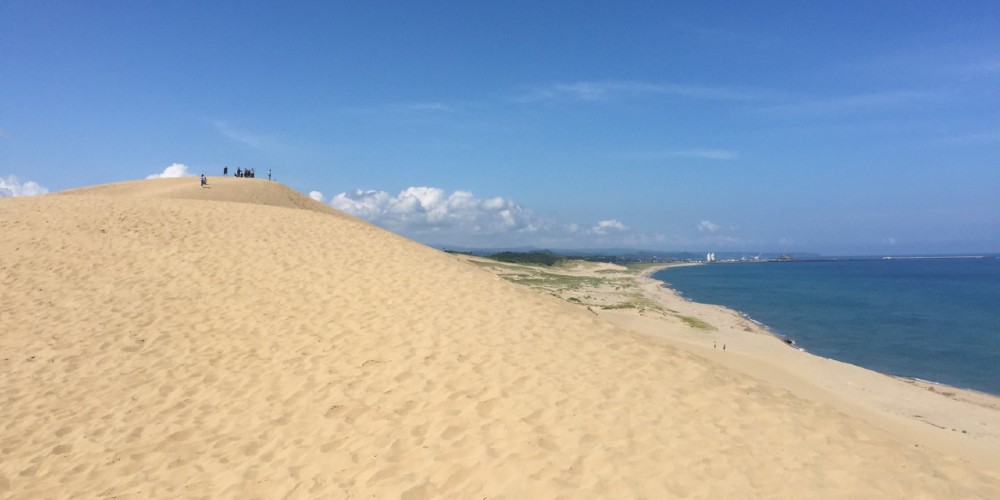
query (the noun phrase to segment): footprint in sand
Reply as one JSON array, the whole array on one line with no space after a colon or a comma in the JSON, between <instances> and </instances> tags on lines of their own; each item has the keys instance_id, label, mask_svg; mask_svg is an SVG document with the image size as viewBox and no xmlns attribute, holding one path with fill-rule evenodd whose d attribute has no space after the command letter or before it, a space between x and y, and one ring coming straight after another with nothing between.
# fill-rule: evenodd
<instances>
[{"instance_id":1,"label":"footprint in sand","mask_svg":"<svg viewBox=\"0 0 1000 500\"><path fill-rule=\"evenodd\" d=\"M344 413L347 409L342 405L332 405L327 411L324 415L327 418L333 418L338 416Z\"/></svg>"},{"instance_id":2,"label":"footprint in sand","mask_svg":"<svg viewBox=\"0 0 1000 500\"><path fill-rule=\"evenodd\" d=\"M440 437L446 440L450 440L457 436L462 434L463 429L457 426L450 426L441 433Z\"/></svg>"},{"instance_id":3,"label":"footprint in sand","mask_svg":"<svg viewBox=\"0 0 1000 500\"><path fill-rule=\"evenodd\" d=\"M65 444L61 444L52 448L51 453L54 455L63 455L68 453L72 451L73 447L72 445Z\"/></svg>"},{"instance_id":4,"label":"footprint in sand","mask_svg":"<svg viewBox=\"0 0 1000 500\"><path fill-rule=\"evenodd\" d=\"M476 407L477 412L479 416L483 417L487 417L491 415L497 403L497 398L491 398L491 399L478 403Z\"/></svg>"},{"instance_id":5,"label":"footprint in sand","mask_svg":"<svg viewBox=\"0 0 1000 500\"><path fill-rule=\"evenodd\" d=\"M193 433L193 431L189 429L184 430L173 433L168 436L168 440L173 441L184 441L190 438Z\"/></svg>"},{"instance_id":6,"label":"footprint in sand","mask_svg":"<svg viewBox=\"0 0 1000 500\"><path fill-rule=\"evenodd\" d=\"M255 441L247 444L242 448L243 454L246 456L252 456L258 453L261 447L261 443Z\"/></svg>"}]
</instances>

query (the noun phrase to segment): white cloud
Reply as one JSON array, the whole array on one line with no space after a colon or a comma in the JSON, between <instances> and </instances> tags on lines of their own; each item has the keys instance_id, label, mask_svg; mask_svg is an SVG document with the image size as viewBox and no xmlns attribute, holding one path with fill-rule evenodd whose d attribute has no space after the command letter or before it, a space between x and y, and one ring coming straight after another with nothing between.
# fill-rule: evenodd
<instances>
[{"instance_id":1,"label":"white cloud","mask_svg":"<svg viewBox=\"0 0 1000 500\"><path fill-rule=\"evenodd\" d=\"M322 192L313 190L315 191L311 191L308 195L311 199L321 202L325 202L325 198Z\"/></svg>"},{"instance_id":2,"label":"white cloud","mask_svg":"<svg viewBox=\"0 0 1000 500\"><path fill-rule=\"evenodd\" d=\"M9 175L7 178L0 177L0 198L5 197L32 196L46 194L50 190L32 181L20 182L16 175Z\"/></svg>"},{"instance_id":3,"label":"white cloud","mask_svg":"<svg viewBox=\"0 0 1000 500\"><path fill-rule=\"evenodd\" d=\"M861 113L908 106L943 100L949 96L945 93L938 91L893 90L891 91L852 95L821 99L807 100L774 106L764 109L764 113L771 113L779 115L821 115Z\"/></svg>"},{"instance_id":4,"label":"white cloud","mask_svg":"<svg viewBox=\"0 0 1000 500\"><path fill-rule=\"evenodd\" d=\"M406 106L409 110L418 111L450 112L454 111L453 107L445 103L437 102L417 102L409 104Z\"/></svg>"},{"instance_id":5,"label":"white cloud","mask_svg":"<svg viewBox=\"0 0 1000 500\"><path fill-rule=\"evenodd\" d=\"M711 100L745 101L762 99L767 97L758 92L736 89L695 85L625 81L583 81L571 83L554 83L535 87L515 100L522 102L561 99L589 101L605 100L617 96L630 96L656 94L687 98Z\"/></svg>"},{"instance_id":6,"label":"white cloud","mask_svg":"<svg viewBox=\"0 0 1000 500\"><path fill-rule=\"evenodd\" d=\"M977 133L945 139L941 142L948 144L988 144L1000 142L1000 130L990 130Z\"/></svg>"},{"instance_id":7,"label":"white cloud","mask_svg":"<svg viewBox=\"0 0 1000 500\"><path fill-rule=\"evenodd\" d=\"M627 160L650 161L663 160L671 158L695 158L705 160L734 160L740 157L738 152L727 149L684 149L676 151L667 151L640 153L632 153L620 157Z\"/></svg>"},{"instance_id":8,"label":"white cloud","mask_svg":"<svg viewBox=\"0 0 1000 500\"><path fill-rule=\"evenodd\" d=\"M161 173L148 175L145 179L172 178L192 176L195 174L189 172L188 167L183 164L175 163L165 168Z\"/></svg>"},{"instance_id":9,"label":"white cloud","mask_svg":"<svg viewBox=\"0 0 1000 500\"><path fill-rule=\"evenodd\" d=\"M424 123L429 120L437 120L443 117L461 115L480 106L474 103L462 102L418 101L411 101L407 102L394 102L384 103L367 106L355 106L343 108L347 111L364 118L379 120L392 120L396 124L398 120L413 121Z\"/></svg>"},{"instance_id":10,"label":"white cloud","mask_svg":"<svg viewBox=\"0 0 1000 500\"><path fill-rule=\"evenodd\" d=\"M696 158L715 160L732 160L738 158L738 153L734 151L717 149L694 149L674 152L673 156Z\"/></svg>"},{"instance_id":11,"label":"white cloud","mask_svg":"<svg viewBox=\"0 0 1000 500\"><path fill-rule=\"evenodd\" d=\"M338 209L380 225L402 232L418 233L441 232L457 232L477 235L510 232L535 232L544 224L534 216L531 211L501 197L481 199L466 191L455 191L450 194L439 188L429 187L410 187L393 196L384 191L370 190L358 190L336 194L328 204Z\"/></svg>"},{"instance_id":12,"label":"white cloud","mask_svg":"<svg viewBox=\"0 0 1000 500\"><path fill-rule=\"evenodd\" d=\"M590 229L590 234L603 235L607 235L611 233L622 232L628 229L624 224L614 219L609 219L600 221Z\"/></svg>"},{"instance_id":13,"label":"white cloud","mask_svg":"<svg viewBox=\"0 0 1000 500\"><path fill-rule=\"evenodd\" d=\"M674 243L673 239L663 234L655 233L629 233L620 234L618 241L613 244L628 247L641 248L660 247L662 250L662 245Z\"/></svg>"},{"instance_id":14,"label":"white cloud","mask_svg":"<svg viewBox=\"0 0 1000 500\"><path fill-rule=\"evenodd\" d=\"M985 59L969 64L962 65L957 68L958 72L967 77L991 76L996 74L1000 74L1000 59Z\"/></svg>"},{"instance_id":15,"label":"white cloud","mask_svg":"<svg viewBox=\"0 0 1000 500\"><path fill-rule=\"evenodd\" d=\"M677 158L688 158L710 160L720 160L725 161L738 159L740 155L737 151L724 149L684 149L682 150L677 150L634 152L612 156L612 159L627 161L654 162L660 162Z\"/></svg>"},{"instance_id":16,"label":"white cloud","mask_svg":"<svg viewBox=\"0 0 1000 500\"><path fill-rule=\"evenodd\" d=\"M275 140L262 135L250 133L233 127L227 122L223 120L214 120L212 123L217 132L228 138L246 145L254 149L264 151L274 150L276 146Z\"/></svg>"},{"instance_id":17,"label":"white cloud","mask_svg":"<svg viewBox=\"0 0 1000 500\"><path fill-rule=\"evenodd\" d=\"M334 196L330 201L330 205L338 209L367 220L378 223L382 215L386 210L391 197L385 191L365 190L358 190L342 193Z\"/></svg>"},{"instance_id":18,"label":"white cloud","mask_svg":"<svg viewBox=\"0 0 1000 500\"><path fill-rule=\"evenodd\" d=\"M329 199L329 205L405 236L430 244L454 245L486 248L503 246L526 245L547 248L586 248L600 245L648 247L665 244L668 240L663 235L636 233L618 220L610 218L602 220L591 226L583 226L570 222L562 222L536 215L533 211L503 197L480 198L468 191L449 192L436 187L409 187L395 195L379 190L356 190L337 194ZM315 199L322 194L314 190L310 195Z\"/></svg>"},{"instance_id":19,"label":"white cloud","mask_svg":"<svg viewBox=\"0 0 1000 500\"><path fill-rule=\"evenodd\" d=\"M698 223L697 227L699 232L708 233L713 233L717 232L720 228L718 225L708 220L703 220Z\"/></svg>"}]
</instances>

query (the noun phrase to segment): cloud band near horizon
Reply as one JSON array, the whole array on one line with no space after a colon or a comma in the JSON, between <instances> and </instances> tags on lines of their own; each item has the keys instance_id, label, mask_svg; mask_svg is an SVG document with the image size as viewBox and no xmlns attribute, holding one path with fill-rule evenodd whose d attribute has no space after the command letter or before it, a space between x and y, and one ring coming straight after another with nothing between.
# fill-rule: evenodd
<instances>
[{"instance_id":1,"label":"cloud band near horizon","mask_svg":"<svg viewBox=\"0 0 1000 500\"><path fill-rule=\"evenodd\" d=\"M0 177L0 198L7 197L32 196L47 194L49 189L33 181L27 181L21 182L16 175L9 175L6 177Z\"/></svg>"}]
</instances>

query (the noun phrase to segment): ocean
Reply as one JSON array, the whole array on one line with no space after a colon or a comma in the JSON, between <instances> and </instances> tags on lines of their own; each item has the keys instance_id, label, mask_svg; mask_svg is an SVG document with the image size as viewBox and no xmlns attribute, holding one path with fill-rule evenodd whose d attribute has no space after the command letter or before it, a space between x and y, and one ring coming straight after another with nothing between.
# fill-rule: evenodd
<instances>
[{"instance_id":1,"label":"ocean","mask_svg":"<svg viewBox=\"0 0 1000 500\"><path fill-rule=\"evenodd\" d=\"M721 264L669 268L652 275L692 301L726 306L742 313L809 352L889 374L920 379L1000 395L1000 259L991 257L979 259L912 258Z\"/></svg>"}]
</instances>

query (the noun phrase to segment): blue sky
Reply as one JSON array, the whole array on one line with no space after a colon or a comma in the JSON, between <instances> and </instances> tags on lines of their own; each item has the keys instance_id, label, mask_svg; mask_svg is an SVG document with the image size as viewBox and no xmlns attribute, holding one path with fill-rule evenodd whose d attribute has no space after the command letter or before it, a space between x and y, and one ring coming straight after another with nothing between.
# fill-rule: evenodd
<instances>
[{"instance_id":1,"label":"blue sky","mask_svg":"<svg viewBox=\"0 0 1000 500\"><path fill-rule=\"evenodd\" d=\"M690 2L555 2L60 2L8 0L0 4L0 196L32 194L165 174L220 175L223 166L256 168L309 195L424 243L486 247L530 245L551 248L624 247L683 251L798 251L840 254L1000 252L1000 3L994 2Z\"/></svg>"}]
</instances>

